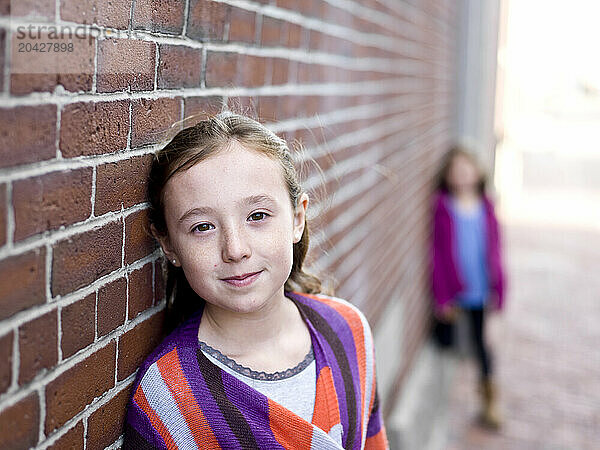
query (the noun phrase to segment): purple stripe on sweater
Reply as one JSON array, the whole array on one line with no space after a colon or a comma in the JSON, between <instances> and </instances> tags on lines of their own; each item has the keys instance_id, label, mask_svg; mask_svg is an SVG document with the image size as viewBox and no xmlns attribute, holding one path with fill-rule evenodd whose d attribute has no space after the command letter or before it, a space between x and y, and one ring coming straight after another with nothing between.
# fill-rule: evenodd
<instances>
[{"instance_id":1,"label":"purple stripe on sweater","mask_svg":"<svg viewBox=\"0 0 600 450\"><path fill-rule=\"evenodd\" d=\"M188 382L196 400L200 406L206 419L221 447L226 448L234 448L239 445L235 436L229 427L206 382L202 374L197 361L197 349L187 347L178 348L179 361L183 372Z\"/></svg>"},{"instance_id":2,"label":"purple stripe on sweater","mask_svg":"<svg viewBox=\"0 0 600 450\"><path fill-rule=\"evenodd\" d=\"M227 397L239 410L250 427L257 443L261 448L276 449L284 449L277 441L270 427L269 418L268 401L267 397L262 394L227 372L223 371L222 374L224 387Z\"/></svg>"},{"instance_id":3,"label":"purple stripe on sweater","mask_svg":"<svg viewBox=\"0 0 600 450\"><path fill-rule=\"evenodd\" d=\"M348 405L346 401L346 395L345 384L342 371L337 363L336 354L323 334L315 330L320 342L322 342L328 364L331 368L340 407L340 417L344 426L344 433L353 432L354 437L347 436L344 441L346 446L351 438L353 443L352 448L360 448L360 437L362 425L362 416L360 390L360 380L356 350L352 330L342 315L332 307L316 300L291 294L295 299L304 304L320 315L324 322L333 328L343 347L345 356L348 361L351 374L350 380L353 386L353 402L356 407L355 416L355 425L354 430L350 430L350 421ZM339 355L342 359L344 355Z\"/></svg>"}]
</instances>

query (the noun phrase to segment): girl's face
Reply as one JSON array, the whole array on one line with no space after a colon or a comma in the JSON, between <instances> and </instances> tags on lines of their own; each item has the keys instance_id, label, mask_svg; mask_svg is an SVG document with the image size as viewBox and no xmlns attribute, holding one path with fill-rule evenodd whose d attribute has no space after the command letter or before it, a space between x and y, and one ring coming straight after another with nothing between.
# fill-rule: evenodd
<instances>
[{"instance_id":1,"label":"girl's face","mask_svg":"<svg viewBox=\"0 0 600 450\"><path fill-rule=\"evenodd\" d=\"M462 155L458 154L453 159L450 166L447 177L447 182L451 190L455 192L469 190L475 190L480 180L478 170L468 158Z\"/></svg>"},{"instance_id":2,"label":"girl's face","mask_svg":"<svg viewBox=\"0 0 600 450\"><path fill-rule=\"evenodd\" d=\"M305 213L309 199L304 193L299 200L297 208L293 210L280 163L261 153L247 149L233 140L231 146L169 179L164 191L165 216L168 230L168 237L160 241L166 256L182 267L188 281L195 292L213 306L233 311L247 313L259 310L273 300L283 299L283 287L292 269L293 244L300 240L304 227Z\"/></svg>"}]
</instances>

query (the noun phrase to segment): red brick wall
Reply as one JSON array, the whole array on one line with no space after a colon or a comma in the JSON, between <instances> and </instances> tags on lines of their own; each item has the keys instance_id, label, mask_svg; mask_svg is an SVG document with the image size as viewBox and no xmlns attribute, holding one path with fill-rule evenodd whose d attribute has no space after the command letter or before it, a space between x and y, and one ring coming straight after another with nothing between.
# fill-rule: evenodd
<instances>
[{"instance_id":1,"label":"red brick wall","mask_svg":"<svg viewBox=\"0 0 600 450\"><path fill-rule=\"evenodd\" d=\"M165 299L160 252L144 232L147 222L145 180L152 155L181 125L180 120L202 111L215 112L228 107L251 112L291 142L299 141L322 168L323 176L309 166L305 183L312 193L324 182L329 197L313 200L313 247L310 257L314 268L334 275L338 293L364 309L375 328L393 292L401 291L405 304L403 367L397 378L398 385L423 337L428 315L426 274L427 202L433 170L453 135L455 11L451 1L342 0L264 1L154 0L43 0L0 2L0 350L0 448L93 448L118 447L126 401L136 368L160 337ZM68 53L15 52L20 41L18 28L33 24L36 30L44 26L80 28L87 39L71 38L76 48ZM55 63L54 72L42 70Z\"/></svg>"}]
</instances>

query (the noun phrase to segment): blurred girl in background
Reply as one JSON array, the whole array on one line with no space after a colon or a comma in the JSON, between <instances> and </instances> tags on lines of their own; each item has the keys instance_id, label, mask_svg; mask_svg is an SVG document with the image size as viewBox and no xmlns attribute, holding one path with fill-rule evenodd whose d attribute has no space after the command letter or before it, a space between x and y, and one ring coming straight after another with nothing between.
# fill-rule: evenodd
<instances>
[{"instance_id":1,"label":"blurred girl in background","mask_svg":"<svg viewBox=\"0 0 600 450\"><path fill-rule=\"evenodd\" d=\"M485 339L486 314L491 310L501 310L503 306L505 282L501 256L499 228L493 205L486 193L486 177L472 153L460 147L454 147L449 152L440 171L433 203L432 287L434 300L434 314L439 323L452 324L461 311L468 317L471 331L470 336L475 349L480 371L479 388L482 400L480 419L483 425L497 429L502 423L497 407L497 387L493 377L493 360L490 348Z\"/></svg>"}]
</instances>

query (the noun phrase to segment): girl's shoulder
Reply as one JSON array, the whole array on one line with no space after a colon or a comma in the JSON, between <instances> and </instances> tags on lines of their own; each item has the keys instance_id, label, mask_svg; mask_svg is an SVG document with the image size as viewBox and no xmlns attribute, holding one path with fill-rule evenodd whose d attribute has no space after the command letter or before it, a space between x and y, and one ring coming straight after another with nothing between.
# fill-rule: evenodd
<instances>
[{"instance_id":1,"label":"girl's shoulder","mask_svg":"<svg viewBox=\"0 0 600 450\"><path fill-rule=\"evenodd\" d=\"M351 330L353 334L359 333L371 335L370 327L367 319L363 312L355 305L342 298L321 293L315 294L310 294L293 292L297 300L300 296L301 303L312 309L322 318L335 330L339 329L341 325L340 318L342 318L347 327Z\"/></svg>"}]
</instances>

